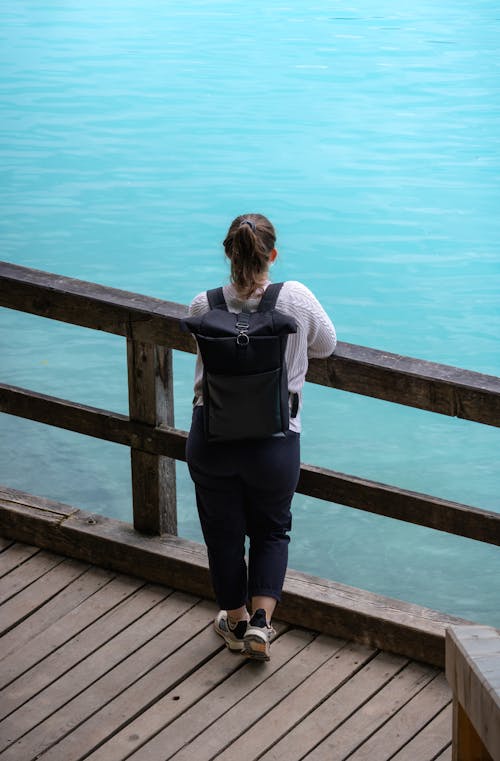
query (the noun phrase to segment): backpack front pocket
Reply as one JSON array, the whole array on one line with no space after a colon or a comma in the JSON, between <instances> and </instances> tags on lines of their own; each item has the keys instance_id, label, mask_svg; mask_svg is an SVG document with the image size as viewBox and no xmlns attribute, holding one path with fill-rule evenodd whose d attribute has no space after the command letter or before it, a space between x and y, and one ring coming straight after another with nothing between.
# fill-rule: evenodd
<instances>
[{"instance_id":1,"label":"backpack front pocket","mask_svg":"<svg viewBox=\"0 0 500 761\"><path fill-rule=\"evenodd\" d=\"M288 405L282 405L282 374L281 367L271 371L249 375L225 375L206 372L205 377L206 389L204 396L206 433L209 441L225 441L242 439L263 438L279 434L288 428L288 420L283 421L283 409L288 410Z\"/></svg>"}]
</instances>

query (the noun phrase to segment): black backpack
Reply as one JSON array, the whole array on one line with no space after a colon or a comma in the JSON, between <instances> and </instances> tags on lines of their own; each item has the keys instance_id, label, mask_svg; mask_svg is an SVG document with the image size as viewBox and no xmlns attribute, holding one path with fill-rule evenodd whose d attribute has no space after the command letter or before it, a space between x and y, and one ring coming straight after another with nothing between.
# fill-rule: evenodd
<instances>
[{"instance_id":1,"label":"black backpack","mask_svg":"<svg viewBox=\"0 0 500 761\"><path fill-rule=\"evenodd\" d=\"M265 291L256 312L233 313L228 311L222 288L206 291L210 310L201 316L187 318L182 321L184 329L193 333L197 341L204 367L203 388L204 427L207 440L216 442L284 436L289 427L289 396L285 354L288 335L297 331L296 319L276 310L276 301L283 283L269 285ZM293 394L291 417L297 415L298 395Z\"/></svg>"}]
</instances>

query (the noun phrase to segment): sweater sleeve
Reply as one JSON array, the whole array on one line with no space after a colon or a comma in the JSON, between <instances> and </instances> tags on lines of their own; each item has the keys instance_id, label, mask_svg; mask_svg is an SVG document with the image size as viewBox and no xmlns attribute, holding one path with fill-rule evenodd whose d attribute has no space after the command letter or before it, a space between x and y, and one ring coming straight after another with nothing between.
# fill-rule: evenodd
<instances>
[{"instance_id":1,"label":"sweater sleeve","mask_svg":"<svg viewBox=\"0 0 500 761\"><path fill-rule=\"evenodd\" d=\"M203 365L199 349L196 341L196 359L194 379L194 404L198 404L202 403L202 391L203 369ZM188 309L189 316L199 316L209 311L209 304L206 296L206 292L202 292L195 297L191 302Z\"/></svg>"},{"instance_id":2,"label":"sweater sleeve","mask_svg":"<svg viewBox=\"0 0 500 761\"><path fill-rule=\"evenodd\" d=\"M205 292L201 292L192 300L189 306L188 311L188 316L198 316L210 310L207 297Z\"/></svg>"},{"instance_id":3,"label":"sweater sleeve","mask_svg":"<svg viewBox=\"0 0 500 761\"><path fill-rule=\"evenodd\" d=\"M298 302L297 307L300 303L301 320L304 324L307 336L307 356L310 358L323 358L332 354L336 348L337 340L335 328L332 322L320 303L314 295L306 286L301 283L293 283L295 293L298 298Z\"/></svg>"},{"instance_id":4,"label":"sweater sleeve","mask_svg":"<svg viewBox=\"0 0 500 761\"><path fill-rule=\"evenodd\" d=\"M319 358L326 357L332 354L336 348L337 340L335 328L332 322L318 301L313 296L314 302L314 319L311 325L308 337L308 358Z\"/></svg>"}]
</instances>

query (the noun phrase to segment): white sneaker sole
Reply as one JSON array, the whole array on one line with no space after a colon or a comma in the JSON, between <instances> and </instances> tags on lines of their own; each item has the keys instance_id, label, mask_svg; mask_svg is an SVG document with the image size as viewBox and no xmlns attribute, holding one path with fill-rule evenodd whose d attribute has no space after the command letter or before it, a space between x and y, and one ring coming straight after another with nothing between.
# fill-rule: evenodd
<instances>
[{"instance_id":1,"label":"white sneaker sole","mask_svg":"<svg viewBox=\"0 0 500 761\"><path fill-rule=\"evenodd\" d=\"M261 632L254 633L251 631L246 633L244 639L243 652L246 657L257 660L266 661L270 661L270 642L267 636L260 633Z\"/></svg>"}]
</instances>

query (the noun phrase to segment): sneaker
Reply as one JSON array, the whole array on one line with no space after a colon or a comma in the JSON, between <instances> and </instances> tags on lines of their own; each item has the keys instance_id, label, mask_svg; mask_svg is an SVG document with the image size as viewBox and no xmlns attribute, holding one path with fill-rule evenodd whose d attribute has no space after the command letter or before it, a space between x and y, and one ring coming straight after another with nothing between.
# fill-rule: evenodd
<instances>
[{"instance_id":1,"label":"sneaker","mask_svg":"<svg viewBox=\"0 0 500 761\"><path fill-rule=\"evenodd\" d=\"M248 623L246 620L238 621L233 629L230 624L227 611L221 610L216 617L214 623L214 629L225 641L227 647L233 651L243 651L244 645L244 636L246 632Z\"/></svg>"},{"instance_id":2,"label":"sneaker","mask_svg":"<svg viewBox=\"0 0 500 761\"><path fill-rule=\"evenodd\" d=\"M272 638L276 633L272 627L267 624L265 609L258 609L253 615L248 624L244 638L244 654L249 658L265 661L270 661L270 643Z\"/></svg>"}]
</instances>

